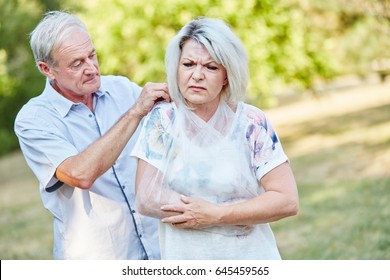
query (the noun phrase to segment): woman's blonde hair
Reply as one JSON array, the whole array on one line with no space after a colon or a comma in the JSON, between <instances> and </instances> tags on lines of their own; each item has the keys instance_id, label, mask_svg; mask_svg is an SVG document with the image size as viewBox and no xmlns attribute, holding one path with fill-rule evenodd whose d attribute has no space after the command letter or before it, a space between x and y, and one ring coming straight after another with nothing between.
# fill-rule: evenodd
<instances>
[{"instance_id":1,"label":"woman's blonde hair","mask_svg":"<svg viewBox=\"0 0 390 280\"><path fill-rule=\"evenodd\" d=\"M174 37L167 46L165 57L165 64L170 95L175 99L179 100L185 104L186 103L178 87L177 73L181 54L184 43L191 39L195 40L204 46L214 60L225 68L227 73L228 83L221 92L221 96L229 103L235 103L241 100L244 100L249 79L248 60L246 52L241 41L224 21L216 19L200 17L192 20L182 27L180 31Z\"/></svg>"}]
</instances>

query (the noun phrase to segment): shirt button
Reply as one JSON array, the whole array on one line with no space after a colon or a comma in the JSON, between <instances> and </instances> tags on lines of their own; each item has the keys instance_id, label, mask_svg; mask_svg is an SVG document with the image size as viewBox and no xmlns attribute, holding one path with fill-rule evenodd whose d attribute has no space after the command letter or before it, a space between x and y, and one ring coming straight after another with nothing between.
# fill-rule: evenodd
<instances>
[{"instance_id":1,"label":"shirt button","mask_svg":"<svg viewBox=\"0 0 390 280\"><path fill-rule=\"evenodd\" d=\"M135 213L137 211L133 210L132 209L132 213Z\"/></svg>"},{"instance_id":2,"label":"shirt button","mask_svg":"<svg viewBox=\"0 0 390 280\"><path fill-rule=\"evenodd\" d=\"M140 234L139 237L142 238L142 234Z\"/></svg>"},{"instance_id":3,"label":"shirt button","mask_svg":"<svg viewBox=\"0 0 390 280\"><path fill-rule=\"evenodd\" d=\"M89 114L90 119L92 116L92 114Z\"/></svg>"}]
</instances>

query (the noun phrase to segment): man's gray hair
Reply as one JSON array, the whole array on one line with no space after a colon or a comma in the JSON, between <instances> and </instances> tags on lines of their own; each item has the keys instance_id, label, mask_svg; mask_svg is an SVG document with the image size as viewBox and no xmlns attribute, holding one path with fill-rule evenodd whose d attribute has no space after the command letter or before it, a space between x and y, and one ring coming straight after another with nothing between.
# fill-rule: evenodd
<instances>
[{"instance_id":1,"label":"man's gray hair","mask_svg":"<svg viewBox=\"0 0 390 280\"><path fill-rule=\"evenodd\" d=\"M186 104L178 86L177 73L181 54L184 43L191 39L195 40L204 46L215 61L223 66L227 72L228 84L224 88L221 94L227 101L236 103L237 101L244 100L249 79L248 60L245 49L241 41L223 20L200 17L190 21L185 25L180 30L167 46L165 57L165 64L167 75L167 80L170 94L173 99L177 99Z\"/></svg>"},{"instance_id":2,"label":"man's gray hair","mask_svg":"<svg viewBox=\"0 0 390 280\"><path fill-rule=\"evenodd\" d=\"M38 67L38 62L42 61L51 66L55 66L56 62L53 56L53 52L60 46L75 27L80 28L88 32L86 26L74 15L67 12L59 11L50 11L45 13L44 17L30 34L30 44L34 57L35 61Z\"/></svg>"}]
</instances>

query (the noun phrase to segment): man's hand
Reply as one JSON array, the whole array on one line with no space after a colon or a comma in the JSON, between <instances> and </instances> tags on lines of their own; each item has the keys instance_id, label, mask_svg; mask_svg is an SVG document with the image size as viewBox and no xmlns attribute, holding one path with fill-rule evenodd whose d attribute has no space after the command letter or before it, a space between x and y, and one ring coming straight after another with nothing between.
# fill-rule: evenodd
<instances>
[{"instance_id":1,"label":"man's hand","mask_svg":"<svg viewBox=\"0 0 390 280\"><path fill-rule=\"evenodd\" d=\"M159 100L163 100L170 101L170 97L168 93L168 88L166 83L147 83L143 89L139 97L133 107L123 115L120 119L110 130L80 153L65 160L57 167L55 175L57 179L71 186L78 187L82 189L88 189L92 186L96 179L109 169L117 159L125 146L136 130L140 121L152 108L155 103Z\"/></svg>"},{"instance_id":2,"label":"man's hand","mask_svg":"<svg viewBox=\"0 0 390 280\"><path fill-rule=\"evenodd\" d=\"M134 105L133 108L137 116L141 118L145 116L153 107L156 102L163 100L170 102L170 97L168 91L168 87L166 83L154 83L148 82L144 86L140 95L138 99Z\"/></svg>"}]
</instances>

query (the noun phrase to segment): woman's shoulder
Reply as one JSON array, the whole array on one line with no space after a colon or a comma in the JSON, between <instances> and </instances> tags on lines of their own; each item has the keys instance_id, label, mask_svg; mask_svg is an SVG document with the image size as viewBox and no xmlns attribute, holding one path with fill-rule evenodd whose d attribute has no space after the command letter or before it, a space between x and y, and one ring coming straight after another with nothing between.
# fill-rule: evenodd
<instances>
[{"instance_id":1,"label":"woman's shoulder","mask_svg":"<svg viewBox=\"0 0 390 280\"><path fill-rule=\"evenodd\" d=\"M241 102L239 104L240 108L241 106L240 112L241 110L241 116L250 122L257 122L261 121L262 122L266 120L267 119L266 115L263 110L253 105L247 103Z\"/></svg>"},{"instance_id":2,"label":"woman's shoulder","mask_svg":"<svg viewBox=\"0 0 390 280\"><path fill-rule=\"evenodd\" d=\"M173 118L174 120L176 110L176 106L174 102L170 102L160 101L155 104L150 113L150 115L155 116L159 116L159 118L172 120Z\"/></svg>"},{"instance_id":3,"label":"woman's shoulder","mask_svg":"<svg viewBox=\"0 0 390 280\"><path fill-rule=\"evenodd\" d=\"M159 108L165 110L165 109L170 110L168 109L174 108L176 107L174 102L159 101L155 103L154 108Z\"/></svg>"}]
</instances>

